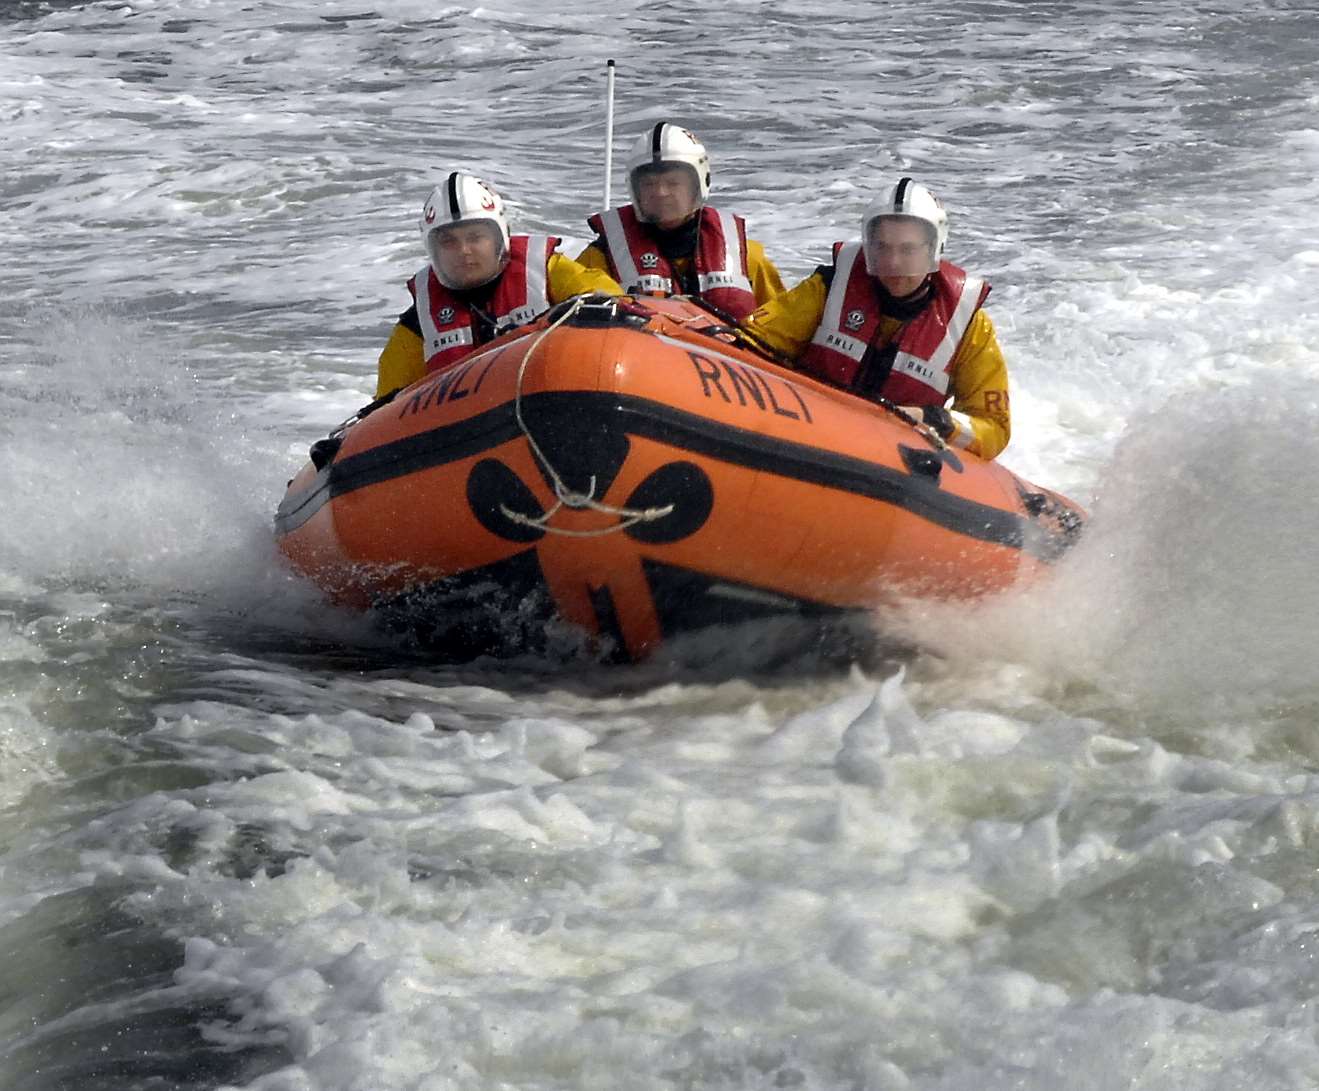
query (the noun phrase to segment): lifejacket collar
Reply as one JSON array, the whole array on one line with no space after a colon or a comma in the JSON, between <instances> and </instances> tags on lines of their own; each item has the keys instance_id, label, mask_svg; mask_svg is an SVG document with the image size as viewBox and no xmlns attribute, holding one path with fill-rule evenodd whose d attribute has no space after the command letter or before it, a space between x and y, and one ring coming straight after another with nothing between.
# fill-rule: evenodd
<instances>
[{"instance_id":1,"label":"lifejacket collar","mask_svg":"<svg viewBox=\"0 0 1319 1091\"><path fill-rule=\"evenodd\" d=\"M933 295L933 286L928 276L916 290L903 296L893 296L877 278L873 278L878 299L884 314L904 322L915 317L928 305Z\"/></svg>"}]
</instances>

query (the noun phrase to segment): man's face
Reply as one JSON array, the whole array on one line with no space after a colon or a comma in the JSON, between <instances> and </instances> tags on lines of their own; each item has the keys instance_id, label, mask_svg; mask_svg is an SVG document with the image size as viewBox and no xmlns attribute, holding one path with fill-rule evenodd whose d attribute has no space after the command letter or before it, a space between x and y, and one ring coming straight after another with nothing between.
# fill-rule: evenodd
<instances>
[{"instance_id":1,"label":"man's face","mask_svg":"<svg viewBox=\"0 0 1319 1091\"><path fill-rule=\"evenodd\" d=\"M885 216L873 221L867 233L866 248L867 269L891 295L901 298L918 290L934 266L930 227L923 221L917 219Z\"/></svg>"},{"instance_id":2,"label":"man's face","mask_svg":"<svg viewBox=\"0 0 1319 1091\"><path fill-rule=\"evenodd\" d=\"M699 187L692 168L681 164L638 168L633 177L634 193L641 219L667 229L679 226L693 215L700 206Z\"/></svg>"},{"instance_id":3,"label":"man's face","mask_svg":"<svg viewBox=\"0 0 1319 1091\"><path fill-rule=\"evenodd\" d=\"M501 272L503 261L502 237L497 226L490 220L446 225L435 230L435 249L441 266L436 271L442 283L451 288L462 289L477 287L495 278Z\"/></svg>"}]
</instances>

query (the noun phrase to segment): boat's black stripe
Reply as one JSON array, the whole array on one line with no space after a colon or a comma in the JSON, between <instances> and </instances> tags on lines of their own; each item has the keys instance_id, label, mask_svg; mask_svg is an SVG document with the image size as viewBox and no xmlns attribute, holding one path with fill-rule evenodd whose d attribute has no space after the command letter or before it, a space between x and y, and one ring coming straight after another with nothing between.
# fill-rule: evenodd
<instances>
[{"instance_id":1,"label":"boat's black stripe","mask_svg":"<svg viewBox=\"0 0 1319 1091\"><path fill-rule=\"evenodd\" d=\"M744 431L660 404L630 399L636 403L617 407L628 432L739 465L889 503L967 537L1023 549L1027 541L1026 521L1022 516L947 493L931 479L831 451Z\"/></svg>"},{"instance_id":2,"label":"boat's black stripe","mask_svg":"<svg viewBox=\"0 0 1319 1091\"><path fill-rule=\"evenodd\" d=\"M950 494L931 479L823 449L766 436L645 399L598 392L551 392L526 396L522 401L525 417L546 419L570 413L578 419L607 413L621 431L737 465L890 503L949 530L976 539L1054 557L1065 544L1027 531L1031 525L1024 516ZM332 497L486 452L519 437L512 402L470 418L332 462L305 493L285 498L276 515L276 532L291 533Z\"/></svg>"}]
</instances>

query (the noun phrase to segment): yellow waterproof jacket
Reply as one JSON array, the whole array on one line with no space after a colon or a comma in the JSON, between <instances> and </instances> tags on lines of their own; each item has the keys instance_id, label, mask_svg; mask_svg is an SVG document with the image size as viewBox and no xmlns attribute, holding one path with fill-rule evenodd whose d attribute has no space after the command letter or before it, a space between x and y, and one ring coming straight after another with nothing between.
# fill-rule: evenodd
<instances>
[{"instance_id":1,"label":"yellow waterproof jacket","mask_svg":"<svg viewBox=\"0 0 1319 1091\"><path fill-rule=\"evenodd\" d=\"M763 304L784 292L785 288L778 270L766 255L762 244L754 239L747 238L747 257L748 271L754 296L758 304ZM592 242L577 256L577 261L586 266L610 274L610 264L606 251L596 242ZM675 275L684 279L691 264L691 258L680 258L671 260Z\"/></svg>"},{"instance_id":2,"label":"yellow waterproof jacket","mask_svg":"<svg viewBox=\"0 0 1319 1091\"><path fill-rule=\"evenodd\" d=\"M1011 432L1007 367L991 320L983 308L977 310L953 357L951 368L951 409L966 416L975 437L968 450L987 459L995 458L1007 445ZM828 289L824 276L818 270L795 287L758 308L744 322L748 332L774 350L796 361L813 337L823 315ZM903 322L886 317L881 320L880 333L886 344L899 335Z\"/></svg>"},{"instance_id":3,"label":"yellow waterproof jacket","mask_svg":"<svg viewBox=\"0 0 1319 1091\"><path fill-rule=\"evenodd\" d=\"M392 391L411 384L426 375L424 350L415 304L400 316L379 358L376 397L380 397ZM622 294L620 286L606 273L585 266L571 258L556 252L549 256L547 271L547 294L551 304L557 304L576 295L589 293Z\"/></svg>"}]
</instances>

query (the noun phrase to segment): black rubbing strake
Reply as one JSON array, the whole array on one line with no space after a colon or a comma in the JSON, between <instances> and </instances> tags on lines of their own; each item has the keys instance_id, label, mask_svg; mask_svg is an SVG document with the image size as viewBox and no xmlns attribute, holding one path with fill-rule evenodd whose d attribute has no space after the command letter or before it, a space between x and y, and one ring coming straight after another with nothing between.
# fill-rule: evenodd
<instances>
[{"instance_id":1,"label":"black rubbing strake","mask_svg":"<svg viewBox=\"0 0 1319 1091\"><path fill-rule=\"evenodd\" d=\"M532 394L523 399L524 409L534 405L538 414L555 415L548 407L556 404L583 420L604 415L619 432L671 445L686 452L891 504L967 538L1018 548L1049 561L1058 558L1073 541L1067 534L1037 533L1034 519L948 492L923 474L914 474L824 448L774 438L644 398L600 392L561 391ZM332 461L303 491L284 497L276 514L276 534L286 535L310 519L319 508L336 496L487 452L523 437L511 401L468 418L399 439Z\"/></svg>"}]
</instances>

